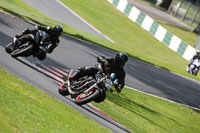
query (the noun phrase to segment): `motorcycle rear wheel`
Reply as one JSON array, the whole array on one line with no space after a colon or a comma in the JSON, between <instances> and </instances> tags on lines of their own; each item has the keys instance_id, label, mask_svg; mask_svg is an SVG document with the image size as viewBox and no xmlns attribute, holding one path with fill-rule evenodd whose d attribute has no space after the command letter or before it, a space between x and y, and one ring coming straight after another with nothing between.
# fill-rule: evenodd
<instances>
[{"instance_id":1,"label":"motorcycle rear wheel","mask_svg":"<svg viewBox=\"0 0 200 133\"><path fill-rule=\"evenodd\" d=\"M64 96L70 95L69 94L69 92L66 85L64 88L59 88L58 90L59 94L60 94Z\"/></svg>"},{"instance_id":2,"label":"motorcycle rear wheel","mask_svg":"<svg viewBox=\"0 0 200 133\"><path fill-rule=\"evenodd\" d=\"M34 45L30 44L26 47L24 47L20 49L17 49L11 53L11 56L15 58L19 56L26 56L31 55L31 54L33 50L33 46Z\"/></svg>"},{"instance_id":3,"label":"motorcycle rear wheel","mask_svg":"<svg viewBox=\"0 0 200 133\"><path fill-rule=\"evenodd\" d=\"M199 69L197 68L193 68L196 69L192 71L194 76L197 76Z\"/></svg>"},{"instance_id":4,"label":"motorcycle rear wheel","mask_svg":"<svg viewBox=\"0 0 200 133\"><path fill-rule=\"evenodd\" d=\"M75 103L79 105L82 105L90 102L94 100L99 97L100 93L100 91L96 88L92 88L94 89L90 89L92 90L87 93L84 93L84 92L77 96L75 100Z\"/></svg>"},{"instance_id":5,"label":"motorcycle rear wheel","mask_svg":"<svg viewBox=\"0 0 200 133\"><path fill-rule=\"evenodd\" d=\"M11 48L12 47L12 43L9 43L7 46L6 44L5 51L10 54L11 53L13 52Z\"/></svg>"}]
</instances>

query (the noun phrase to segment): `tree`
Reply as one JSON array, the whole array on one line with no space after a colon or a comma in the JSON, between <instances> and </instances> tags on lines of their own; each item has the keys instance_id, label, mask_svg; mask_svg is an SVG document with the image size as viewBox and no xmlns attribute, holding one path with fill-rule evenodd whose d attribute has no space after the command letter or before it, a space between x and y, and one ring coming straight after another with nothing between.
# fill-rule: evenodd
<instances>
[{"instance_id":1,"label":"tree","mask_svg":"<svg viewBox=\"0 0 200 133\"><path fill-rule=\"evenodd\" d=\"M161 4L160 3L160 7L164 7L162 8L168 9L172 1L173 0L163 0Z\"/></svg>"}]
</instances>

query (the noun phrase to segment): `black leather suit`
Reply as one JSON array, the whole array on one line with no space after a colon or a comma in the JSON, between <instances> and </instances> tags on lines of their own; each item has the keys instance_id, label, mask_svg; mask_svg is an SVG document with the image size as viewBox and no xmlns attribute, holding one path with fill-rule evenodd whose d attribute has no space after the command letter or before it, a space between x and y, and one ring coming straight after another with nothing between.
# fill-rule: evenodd
<instances>
[{"instance_id":1,"label":"black leather suit","mask_svg":"<svg viewBox=\"0 0 200 133\"><path fill-rule=\"evenodd\" d=\"M103 69L103 71L107 74L115 73L116 74L116 78L119 80L117 85L115 85L116 90L119 92L121 92L122 88L124 87L125 81L125 72L123 68L119 68L117 64L115 64L114 58L108 58L101 56L103 57L97 57L97 62L98 60L99 64L100 62ZM75 72L73 79L74 78L76 80L82 77L87 75L90 76L94 76L99 70L99 69L96 64L95 66L90 66L79 68L79 69L76 74Z\"/></svg>"},{"instance_id":2,"label":"black leather suit","mask_svg":"<svg viewBox=\"0 0 200 133\"><path fill-rule=\"evenodd\" d=\"M22 34L23 35L17 35L17 37L20 37L24 35L22 42L23 44L29 41L34 41L34 39L29 35L27 34L32 34L34 37L37 32L37 30L41 30L44 31L50 35L50 39L51 43L50 47L45 51L48 53L52 53L53 51L58 45L60 41L59 38L59 36L56 36L54 32L53 28L52 28L48 26L42 26L38 25L36 29L29 29L29 28L24 30Z\"/></svg>"}]
</instances>

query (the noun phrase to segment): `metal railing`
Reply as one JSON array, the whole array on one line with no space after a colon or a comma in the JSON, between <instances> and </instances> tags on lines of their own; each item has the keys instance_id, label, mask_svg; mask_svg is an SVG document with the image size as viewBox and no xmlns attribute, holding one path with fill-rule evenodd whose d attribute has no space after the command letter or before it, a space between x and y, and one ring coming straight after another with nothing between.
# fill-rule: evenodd
<instances>
[{"instance_id":1,"label":"metal railing","mask_svg":"<svg viewBox=\"0 0 200 133\"><path fill-rule=\"evenodd\" d=\"M199 22L200 24L200 2L197 1L197 2L192 1L188 0L173 0L168 10L168 14L169 13L178 18L186 23L191 25L192 26L196 26Z\"/></svg>"}]
</instances>

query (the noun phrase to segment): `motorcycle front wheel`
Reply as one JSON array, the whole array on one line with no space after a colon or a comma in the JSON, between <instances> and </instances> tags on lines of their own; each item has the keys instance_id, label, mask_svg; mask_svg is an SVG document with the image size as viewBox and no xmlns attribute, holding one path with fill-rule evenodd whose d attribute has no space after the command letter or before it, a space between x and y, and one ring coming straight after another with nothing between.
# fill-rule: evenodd
<instances>
[{"instance_id":1,"label":"motorcycle front wheel","mask_svg":"<svg viewBox=\"0 0 200 133\"><path fill-rule=\"evenodd\" d=\"M90 102L94 100L99 97L100 93L100 91L96 88L91 89L89 92L86 93L84 92L77 96L75 100L75 103L79 105L82 105Z\"/></svg>"},{"instance_id":2,"label":"motorcycle front wheel","mask_svg":"<svg viewBox=\"0 0 200 133\"><path fill-rule=\"evenodd\" d=\"M33 50L33 45L32 44L26 45L28 46L25 45L22 47L15 50L11 53L11 56L15 58L19 56L26 56L31 55L31 54Z\"/></svg>"}]
</instances>

